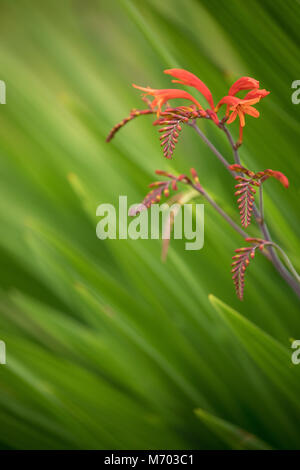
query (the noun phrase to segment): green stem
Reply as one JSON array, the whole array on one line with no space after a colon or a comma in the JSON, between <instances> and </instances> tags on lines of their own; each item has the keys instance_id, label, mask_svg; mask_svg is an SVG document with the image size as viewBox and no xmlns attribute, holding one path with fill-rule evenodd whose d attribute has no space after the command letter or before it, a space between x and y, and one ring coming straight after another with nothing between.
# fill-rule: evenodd
<instances>
[{"instance_id":1,"label":"green stem","mask_svg":"<svg viewBox=\"0 0 300 470\"><path fill-rule=\"evenodd\" d=\"M296 280L300 283L300 276L294 267L291 261L285 252L280 246L273 242L267 242L274 247L280 252L286 263L286 264L291 272L294 276Z\"/></svg>"},{"instance_id":2,"label":"green stem","mask_svg":"<svg viewBox=\"0 0 300 470\"><path fill-rule=\"evenodd\" d=\"M217 212L225 219L227 223L231 225L232 228L244 238L250 237L249 236L249 235L237 225L225 211L215 202L203 188L202 185L200 188L197 184L189 183L196 191L200 193Z\"/></svg>"}]
</instances>

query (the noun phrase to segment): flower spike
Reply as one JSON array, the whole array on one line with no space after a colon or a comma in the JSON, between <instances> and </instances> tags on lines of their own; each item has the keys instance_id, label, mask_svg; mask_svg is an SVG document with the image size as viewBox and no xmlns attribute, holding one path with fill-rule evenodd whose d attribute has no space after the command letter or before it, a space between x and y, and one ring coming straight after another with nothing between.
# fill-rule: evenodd
<instances>
[{"instance_id":1,"label":"flower spike","mask_svg":"<svg viewBox=\"0 0 300 470\"><path fill-rule=\"evenodd\" d=\"M229 165L229 169L237 173L242 173L234 178L239 182L235 185L236 191L234 195L238 197L237 201L240 212L241 222L244 227L246 227L250 224L253 208L254 200L254 196L256 192L256 188L261 186L269 177L273 177L279 180L285 188L288 188L289 184L288 178L283 173L269 169L255 173L238 164Z\"/></svg>"},{"instance_id":2,"label":"flower spike","mask_svg":"<svg viewBox=\"0 0 300 470\"><path fill-rule=\"evenodd\" d=\"M107 143L111 141L117 132L125 125L132 120L139 116L144 115L152 114L155 112L150 109L140 110L133 109L130 113L128 117L124 118L121 122L115 125L111 130L109 134L106 139Z\"/></svg>"},{"instance_id":3,"label":"flower spike","mask_svg":"<svg viewBox=\"0 0 300 470\"><path fill-rule=\"evenodd\" d=\"M171 159L176 145L178 141L178 136L182 129L182 123L187 123L190 119L194 119L200 116L201 118L201 110L196 111L194 106L188 107L181 106L176 108L168 108L160 114L160 118L156 120L153 124L155 125L162 126L159 130L161 134L160 139L163 153L166 158Z\"/></svg>"},{"instance_id":4,"label":"flower spike","mask_svg":"<svg viewBox=\"0 0 300 470\"><path fill-rule=\"evenodd\" d=\"M242 301L244 294L245 272L250 262L250 260L254 258L256 250L258 249L262 251L265 245L270 243L265 240L254 238L247 238L246 241L254 244L250 247L245 247L234 250L236 254L231 258L233 259L232 266L232 277L235 287L238 298Z\"/></svg>"},{"instance_id":5,"label":"flower spike","mask_svg":"<svg viewBox=\"0 0 300 470\"><path fill-rule=\"evenodd\" d=\"M132 208L129 213L130 216L135 216L143 210L147 209L152 205L159 202L163 194L167 199L170 195L170 190L177 191L178 189L177 183L182 182L190 185L191 180L187 176L183 174L176 176L172 174L162 170L156 170L156 174L164 176L169 179L166 181L157 181L150 184L149 187L152 188L147 194L143 200L142 203Z\"/></svg>"}]
</instances>

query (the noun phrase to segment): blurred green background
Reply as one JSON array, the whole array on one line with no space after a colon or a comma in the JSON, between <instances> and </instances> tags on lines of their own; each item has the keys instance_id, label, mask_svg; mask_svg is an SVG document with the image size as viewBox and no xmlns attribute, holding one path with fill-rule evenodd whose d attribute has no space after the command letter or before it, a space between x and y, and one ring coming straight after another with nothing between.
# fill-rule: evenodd
<instances>
[{"instance_id":1,"label":"blurred green background","mask_svg":"<svg viewBox=\"0 0 300 470\"><path fill-rule=\"evenodd\" d=\"M151 117L140 118L123 129L109 145L104 140L111 127L125 117L133 107L143 107L139 93L131 87L131 82L156 88L170 87L170 78L162 73L164 68L183 67L198 75L212 90L216 102L225 95L233 81L244 75L254 76L271 94L259 104L260 120L248 118L240 154L244 164L257 171L268 167L285 172L291 183L287 191L275 180L265 184L265 209L272 236L285 250L300 270L299 213L299 107L291 103L291 82L300 78L299 47L300 3L292 0L145 0L76 0L70 1L0 0L1 22L0 40L1 78L7 85L7 105L0 105L0 176L1 257L0 336L7 346L7 365L0 365L0 447L23 449L179 449L300 448L300 367L291 363L291 339L300 339L299 300L263 256L258 255L247 271L244 303L236 298L230 272L233 250L244 242L206 203L205 208L205 245L201 251L184 251L184 241L172 241L166 264L160 260L161 242L153 240L97 240L95 210L100 203L117 203L119 195L128 195L129 204L141 201L156 168L185 172L194 165L206 190L237 222L239 218L231 178L190 127L183 130L172 161L163 160L156 129L151 124ZM209 122L200 122L200 126L229 160L233 158L224 136ZM230 126L236 138L239 130L236 122ZM248 232L258 235L254 224Z\"/></svg>"}]
</instances>

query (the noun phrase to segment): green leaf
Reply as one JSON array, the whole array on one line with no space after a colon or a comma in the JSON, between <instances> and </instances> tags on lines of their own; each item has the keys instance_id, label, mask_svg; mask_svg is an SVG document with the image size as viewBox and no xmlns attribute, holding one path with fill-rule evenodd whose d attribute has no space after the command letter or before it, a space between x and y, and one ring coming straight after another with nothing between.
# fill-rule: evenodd
<instances>
[{"instance_id":1,"label":"green leaf","mask_svg":"<svg viewBox=\"0 0 300 470\"><path fill-rule=\"evenodd\" d=\"M213 432L223 441L228 445L230 449L239 450L271 450L270 446L258 438L254 435L234 425L199 408L195 410L196 416Z\"/></svg>"}]
</instances>

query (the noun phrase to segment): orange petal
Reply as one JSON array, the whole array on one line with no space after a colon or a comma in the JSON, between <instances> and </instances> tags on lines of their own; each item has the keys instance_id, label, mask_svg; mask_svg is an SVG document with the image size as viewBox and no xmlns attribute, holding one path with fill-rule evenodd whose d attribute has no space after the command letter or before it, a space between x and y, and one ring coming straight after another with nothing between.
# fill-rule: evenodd
<instances>
[{"instance_id":1,"label":"orange petal","mask_svg":"<svg viewBox=\"0 0 300 470\"><path fill-rule=\"evenodd\" d=\"M259 102L261 98L259 97L255 97L257 98L253 98L245 100L246 99L241 100L241 103L244 107L244 105L249 106L251 106Z\"/></svg>"},{"instance_id":2,"label":"orange petal","mask_svg":"<svg viewBox=\"0 0 300 470\"><path fill-rule=\"evenodd\" d=\"M192 101L200 110L204 110L203 109L199 102L191 95L187 92L183 90L177 89L154 89L147 87L141 87L133 84L134 87L142 91L155 97L152 103L152 106L159 106L159 108L169 100L172 99L186 99Z\"/></svg>"},{"instance_id":3,"label":"orange petal","mask_svg":"<svg viewBox=\"0 0 300 470\"><path fill-rule=\"evenodd\" d=\"M162 107L166 100L164 100L163 96L159 96L159 95L155 97L151 104L151 107L154 108L157 106L157 117L159 117L161 111L161 107Z\"/></svg>"},{"instance_id":4,"label":"orange petal","mask_svg":"<svg viewBox=\"0 0 300 470\"><path fill-rule=\"evenodd\" d=\"M247 100L255 98L263 98L269 94L270 94L270 92L264 89L258 89L256 90L252 90L245 95L244 100Z\"/></svg>"},{"instance_id":5,"label":"orange petal","mask_svg":"<svg viewBox=\"0 0 300 470\"><path fill-rule=\"evenodd\" d=\"M239 110L237 111L239 116L240 122L241 127L244 127L245 125L245 120L244 113L241 111Z\"/></svg>"},{"instance_id":6,"label":"orange petal","mask_svg":"<svg viewBox=\"0 0 300 470\"><path fill-rule=\"evenodd\" d=\"M206 99L211 108L214 109L214 104L211 92L209 89L197 76L190 72L183 69L172 68L174 69L168 69L163 72L179 79L178 81L173 81L196 88Z\"/></svg>"},{"instance_id":7,"label":"orange petal","mask_svg":"<svg viewBox=\"0 0 300 470\"><path fill-rule=\"evenodd\" d=\"M234 110L230 116L227 122L227 124L230 124L235 121L235 120L237 116L237 110Z\"/></svg>"},{"instance_id":8,"label":"orange petal","mask_svg":"<svg viewBox=\"0 0 300 470\"><path fill-rule=\"evenodd\" d=\"M259 88L259 82L256 80L250 77L242 77L236 81L231 87L228 93L228 95L234 96L237 93L242 90L246 90L255 88Z\"/></svg>"},{"instance_id":9,"label":"orange petal","mask_svg":"<svg viewBox=\"0 0 300 470\"><path fill-rule=\"evenodd\" d=\"M235 106L240 103L244 101L242 99L232 96L228 96L228 95L224 97L219 101L219 102L216 107L215 111L217 112L221 105L222 106L224 104L229 104L227 105Z\"/></svg>"},{"instance_id":10,"label":"orange petal","mask_svg":"<svg viewBox=\"0 0 300 470\"><path fill-rule=\"evenodd\" d=\"M288 188L289 186L289 181L287 177L281 172L268 169L268 170L264 171L271 176L277 179L282 183L285 188Z\"/></svg>"},{"instance_id":11,"label":"orange petal","mask_svg":"<svg viewBox=\"0 0 300 470\"><path fill-rule=\"evenodd\" d=\"M253 117L258 118L260 115L259 111L255 108L250 106L244 106L243 108L243 112Z\"/></svg>"},{"instance_id":12,"label":"orange petal","mask_svg":"<svg viewBox=\"0 0 300 470\"><path fill-rule=\"evenodd\" d=\"M133 87L142 91L146 92L147 94L154 95L158 90L153 89L149 87L143 87L133 84L132 85Z\"/></svg>"}]
</instances>

